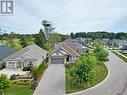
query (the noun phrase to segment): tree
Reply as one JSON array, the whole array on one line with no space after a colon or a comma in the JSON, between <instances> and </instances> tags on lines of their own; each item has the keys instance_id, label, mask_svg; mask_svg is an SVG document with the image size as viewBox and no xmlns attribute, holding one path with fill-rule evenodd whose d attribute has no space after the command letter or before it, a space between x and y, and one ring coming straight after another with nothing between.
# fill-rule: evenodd
<instances>
[{"instance_id":1,"label":"tree","mask_svg":"<svg viewBox=\"0 0 127 95\"><path fill-rule=\"evenodd\" d=\"M46 41L47 43L46 38L43 31L42 32L41 28L39 34L34 35L35 40L34 41L36 44L42 48L46 49L45 46Z\"/></svg>"},{"instance_id":2,"label":"tree","mask_svg":"<svg viewBox=\"0 0 127 95\"><path fill-rule=\"evenodd\" d=\"M7 89L10 85L10 81L7 77L7 75L3 74L1 74L0 77L0 90L2 95L6 94L5 93L5 89Z\"/></svg>"},{"instance_id":3,"label":"tree","mask_svg":"<svg viewBox=\"0 0 127 95\"><path fill-rule=\"evenodd\" d=\"M99 31L95 32L86 32L88 33L84 32L81 32L75 33L75 37L79 37L88 38L96 39L97 38L101 39L105 38L114 39L114 38L119 39L127 39L127 33L122 32L116 33L112 33L111 31L111 33L104 31Z\"/></svg>"},{"instance_id":4,"label":"tree","mask_svg":"<svg viewBox=\"0 0 127 95\"><path fill-rule=\"evenodd\" d=\"M27 38L27 45L30 45L34 43L34 38L31 36Z\"/></svg>"},{"instance_id":5,"label":"tree","mask_svg":"<svg viewBox=\"0 0 127 95\"><path fill-rule=\"evenodd\" d=\"M20 37L20 44L23 48L27 46L27 43L25 38L24 37Z\"/></svg>"},{"instance_id":6,"label":"tree","mask_svg":"<svg viewBox=\"0 0 127 95\"><path fill-rule=\"evenodd\" d=\"M85 44L88 46L92 46L92 39L88 38L86 39L85 40Z\"/></svg>"},{"instance_id":7,"label":"tree","mask_svg":"<svg viewBox=\"0 0 127 95\"><path fill-rule=\"evenodd\" d=\"M97 59L98 62L103 62L107 60L108 60L108 54L109 56L107 49L106 51L103 47L103 44L99 41L98 40L95 44L95 47L93 51L94 54Z\"/></svg>"},{"instance_id":8,"label":"tree","mask_svg":"<svg viewBox=\"0 0 127 95\"><path fill-rule=\"evenodd\" d=\"M52 49L54 46L54 45L61 41L61 37L60 34L56 33L51 33L49 39L49 44L50 42Z\"/></svg>"},{"instance_id":9,"label":"tree","mask_svg":"<svg viewBox=\"0 0 127 95\"><path fill-rule=\"evenodd\" d=\"M77 60L76 61L74 67L70 69L70 75L73 81L73 85L77 87L81 86L82 83L86 83L88 85L92 84L95 76L95 74L94 70L93 70L96 64L96 58L91 54L87 54L82 56Z\"/></svg>"},{"instance_id":10,"label":"tree","mask_svg":"<svg viewBox=\"0 0 127 95\"><path fill-rule=\"evenodd\" d=\"M72 32L70 35L73 40L75 37L74 33Z\"/></svg>"},{"instance_id":11,"label":"tree","mask_svg":"<svg viewBox=\"0 0 127 95\"><path fill-rule=\"evenodd\" d=\"M94 55L96 56L98 61L103 62L108 60L108 55L109 55L107 51L103 49L102 49L97 53Z\"/></svg>"},{"instance_id":12,"label":"tree","mask_svg":"<svg viewBox=\"0 0 127 95\"><path fill-rule=\"evenodd\" d=\"M7 38L9 45L13 48L15 45L14 39L14 37L15 39L17 34L13 32L11 32L8 36Z\"/></svg>"}]
</instances>

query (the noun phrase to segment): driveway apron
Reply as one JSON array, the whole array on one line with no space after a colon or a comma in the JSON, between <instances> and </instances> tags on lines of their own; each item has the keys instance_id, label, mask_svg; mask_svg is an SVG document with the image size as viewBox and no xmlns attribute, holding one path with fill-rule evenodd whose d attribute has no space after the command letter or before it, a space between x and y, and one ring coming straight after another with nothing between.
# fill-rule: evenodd
<instances>
[{"instance_id":1,"label":"driveway apron","mask_svg":"<svg viewBox=\"0 0 127 95\"><path fill-rule=\"evenodd\" d=\"M64 64L50 64L43 75L42 78L39 83L33 95L64 95L65 93L65 69Z\"/></svg>"}]
</instances>

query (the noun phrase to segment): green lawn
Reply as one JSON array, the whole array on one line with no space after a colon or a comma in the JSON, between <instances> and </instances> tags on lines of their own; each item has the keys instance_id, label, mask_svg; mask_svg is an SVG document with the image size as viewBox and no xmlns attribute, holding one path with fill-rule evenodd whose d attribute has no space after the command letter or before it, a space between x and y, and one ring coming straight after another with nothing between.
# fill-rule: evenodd
<instances>
[{"instance_id":1,"label":"green lawn","mask_svg":"<svg viewBox=\"0 0 127 95\"><path fill-rule=\"evenodd\" d=\"M17 38L14 38L13 40L13 44L14 44L13 48L18 51L19 50L23 47L20 45L20 41L19 40L21 39ZM30 46L30 44L34 44L34 39L33 37L32 41L27 40L27 42ZM3 45L8 45L9 44L8 41L4 40L3 41ZM0 47L2 44L2 40L0 40Z\"/></svg>"},{"instance_id":2,"label":"green lawn","mask_svg":"<svg viewBox=\"0 0 127 95\"><path fill-rule=\"evenodd\" d=\"M33 90L26 86L20 85L13 85L7 89L6 88L6 92L5 95L32 95L33 94Z\"/></svg>"},{"instance_id":3,"label":"green lawn","mask_svg":"<svg viewBox=\"0 0 127 95\"><path fill-rule=\"evenodd\" d=\"M67 68L66 71L66 93L70 93L79 91L84 90L88 88L92 87L99 83L106 78L106 77L108 73L108 71L105 65L106 64L100 63L102 64L97 64L94 70L95 70L96 74L96 76L94 81L92 85L91 86L85 85L87 84L83 84L80 88L79 86L78 88L73 86L72 83L72 81L68 73L67 74L68 70Z\"/></svg>"}]
</instances>

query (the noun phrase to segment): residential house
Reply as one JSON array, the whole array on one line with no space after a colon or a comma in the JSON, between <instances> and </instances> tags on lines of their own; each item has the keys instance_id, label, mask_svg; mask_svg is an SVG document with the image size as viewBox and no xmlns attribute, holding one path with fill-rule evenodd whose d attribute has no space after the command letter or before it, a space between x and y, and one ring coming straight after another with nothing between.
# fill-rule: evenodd
<instances>
[{"instance_id":1,"label":"residential house","mask_svg":"<svg viewBox=\"0 0 127 95\"><path fill-rule=\"evenodd\" d=\"M31 66L31 65L34 66L39 66L44 59L46 58L47 52L46 51L35 44L31 45L30 45L24 48L9 56L4 59L6 66L6 68L13 69L17 69L18 68L23 69L24 67Z\"/></svg>"},{"instance_id":2,"label":"residential house","mask_svg":"<svg viewBox=\"0 0 127 95\"><path fill-rule=\"evenodd\" d=\"M80 55L85 53L88 49L83 47L83 46L74 39L73 40L67 39L69 40L66 40L55 47L55 49L51 54L50 53L48 57L49 61L49 64L73 64L75 61Z\"/></svg>"},{"instance_id":3,"label":"residential house","mask_svg":"<svg viewBox=\"0 0 127 95\"><path fill-rule=\"evenodd\" d=\"M109 43L110 39L106 38L104 38L103 37L102 42L106 45Z\"/></svg>"},{"instance_id":4,"label":"residential house","mask_svg":"<svg viewBox=\"0 0 127 95\"><path fill-rule=\"evenodd\" d=\"M125 43L126 42L127 42L126 40L113 39L108 41L108 45L110 45L116 47L120 47L121 49L121 45Z\"/></svg>"},{"instance_id":5,"label":"residential house","mask_svg":"<svg viewBox=\"0 0 127 95\"><path fill-rule=\"evenodd\" d=\"M118 47L122 49L126 49L127 51L127 41L123 41L123 42L118 43Z\"/></svg>"},{"instance_id":6,"label":"residential house","mask_svg":"<svg viewBox=\"0 0 127 95\"><path fill-rule=\"evenodd\" d=\"M14 53L15 51L15 49L13 49L6 45L2 45L4 46L0 46L0 65L4 63L3 59L8 56Z\"/></svg>"}]
</instances>

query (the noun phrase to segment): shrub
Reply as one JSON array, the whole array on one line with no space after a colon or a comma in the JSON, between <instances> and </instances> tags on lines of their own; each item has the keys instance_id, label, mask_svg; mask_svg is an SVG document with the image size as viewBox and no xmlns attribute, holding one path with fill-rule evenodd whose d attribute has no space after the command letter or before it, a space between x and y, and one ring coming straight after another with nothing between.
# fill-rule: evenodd
<instances>
[{"instance_id":1,"label":"shrub","mask_svg":"<svg viewBox=\"0 0 127 95\"><path fill-rule=\"evenodd\" d=\"M108 51L104 49L101 45L97 45L94 49L93 52L98 61L99 63L100 61L100 63L108 60L108 55L109 55Z\"/></svg>"},{"instance_id":2,"label":"shrub","mask_svg":"<svg viewBox=\"0 0 127 95\"><path fill-rule=\"evenodd\" d=\"M27 86L31 84L31 81L29 80L15 80L14 79L13 84L22 85L26 86L25 85Z\"/></svg>"},{"instance_id":3,"label":"shrub","mask_svg":"<svg viewBox=\"0 0 127 95\"><path fill-rule=\"evenodd\" d=\"M23 70L24 71L31 71L31 68L33 67L29 66L28 67L24 67Z\"/></svg>"},{"instance_id":4,"label":"shrub","mask_svg":"<svg viewBox=\"0 0 127 95\"><path fill-rule=\"evenodd\" d=\"M10 80L16 80L16 75L14 74L10 76Z\"/></svg>"},{"instance_id":5,"label":"shrub","mask_svg":"<svg viewBox=\"0 0 127 95\"><path fill-rule=\"evenodd\" d=\"M33 67L31 70L32 73L35 80L38 80L42 74L48 66L49 65L45 62L43 62L43 63L38 66L40 67Z\"/></svg>"},{"instance_id":6,"label":"shrub","mask_svg":"<svg viewBox=\"0 0 127 95\"><path fill-rule=\"evenodd\" d=\"M2 65L0 65L0 70L4 69L5 67Z\"/></svg>"}]
</instances>

